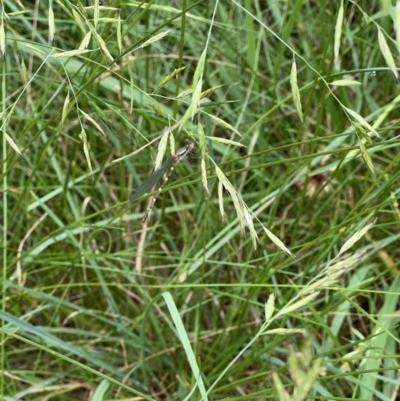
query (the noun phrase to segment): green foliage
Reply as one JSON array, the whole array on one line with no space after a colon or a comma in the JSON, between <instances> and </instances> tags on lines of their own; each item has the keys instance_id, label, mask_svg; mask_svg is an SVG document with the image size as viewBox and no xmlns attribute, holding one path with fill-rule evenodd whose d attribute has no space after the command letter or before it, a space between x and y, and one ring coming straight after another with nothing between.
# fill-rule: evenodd
<instances>
[{"instance_id":1,"label":"green foliage","mask_svg":"<svg viewBox=\"0 0 400 401\"><path fill-rule=\"evenodd\" d=\"M25 2L4 0L0 25L2 148L2 278L0 398L6 400L253 400L394 399L398 388L399 339L397 334L400 287L399 262L399 185L400 179L398 70L400 42L400 3L360 1L267 1L193 2L75 1ZM188 139L196 144L191 163L179 162L162 191L146 224L140 222L156 189L130 203L127 196Z\"/></svg>"}]
</instances>

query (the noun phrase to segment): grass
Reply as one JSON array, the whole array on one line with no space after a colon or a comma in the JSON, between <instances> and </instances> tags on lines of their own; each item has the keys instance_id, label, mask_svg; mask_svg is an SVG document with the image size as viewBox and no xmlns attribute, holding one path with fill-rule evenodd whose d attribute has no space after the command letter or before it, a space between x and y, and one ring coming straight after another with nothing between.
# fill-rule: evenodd
<instances>
[{"instance_id":1,"label":"grass","mask_svg":"<svg viewBox=\"0 0 400 401\"><path fill-rule=\"evenodd\" d=\"M399 191L400 173L397 69L399 41L396 30L400 5L366 1L320 2L231 1L227 2L103 2L90 7L84 2L39 2L26 5L5 0L0 31L2 115L2 223L1 398L5 400L303 400L394 400L399 389ZM187 138L197 144L190 163L179 163L155 204L146 225L140 225L152 192L131 204L128 194L151 174L153 166L168 160Z\"/></svg>"}]
</instances>

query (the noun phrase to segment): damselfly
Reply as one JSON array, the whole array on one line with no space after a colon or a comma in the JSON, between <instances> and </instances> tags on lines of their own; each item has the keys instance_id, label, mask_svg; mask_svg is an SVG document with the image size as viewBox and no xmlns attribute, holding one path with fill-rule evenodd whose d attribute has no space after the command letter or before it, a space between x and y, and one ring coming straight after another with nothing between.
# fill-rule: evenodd
<instances>
[{"instance_id":1,"label":"damselfly","mask_svg":"<svg viewBox=\"0 0 400 401\"><path fill-rule=\"evenodd\" d=\"M129 200L132 202L136 200L146 193L150 191L155 185L165 174L165 178L163 182L159 188L156 195L152 199L146 212L142 220L142 224L144 224L149 216L157 198L166 184L169 178L178 162L184 158L194 147L194 143L188 140L185 141L185 146L177 150L172 159L167 162L158 169L146 180L137 188L130 193Z\"/></svg>"}]
</instances>

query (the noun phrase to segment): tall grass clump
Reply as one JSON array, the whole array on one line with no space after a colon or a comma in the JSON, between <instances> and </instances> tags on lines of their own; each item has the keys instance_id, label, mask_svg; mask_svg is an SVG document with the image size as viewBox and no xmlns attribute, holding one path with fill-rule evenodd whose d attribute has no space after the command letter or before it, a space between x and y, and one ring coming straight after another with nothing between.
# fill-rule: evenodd
<instances>
[{"instance_id":1,"label":"tall grass clump","mask_svg":"<svg viewBox=\"0 0 400 401\"><path fill-rule=\"evenodd\" d=\"M10 400L395 400L398 395L400 262L400 208L399 95L400 1L222 1L39 1L4 1L1 6L0 37L1 68L2 198L2 278L0 399ZM129 194L155 172L158 184L129 199ZM193 141L193 148L179 164L175 151ZM160 192L148 219L140 223L156 192ZM162 168L171 175L166 183L158 169Z\"/></svg>"}]
</instances>

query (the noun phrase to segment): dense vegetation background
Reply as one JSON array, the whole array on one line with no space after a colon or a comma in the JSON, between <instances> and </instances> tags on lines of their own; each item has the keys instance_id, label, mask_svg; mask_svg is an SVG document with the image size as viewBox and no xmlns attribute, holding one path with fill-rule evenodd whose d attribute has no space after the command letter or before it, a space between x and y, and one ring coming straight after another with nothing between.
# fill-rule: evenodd
<instances>
[{"instance_id":1,"label":"dense vegetation background","mask_svg":"<svg viewBox=\"0 0 400 401\"><path fill-rule=\"evenodd\" d=\"M399 389L399 174L399 97L400 2L362 0L358 1L161 1L2 1L0 34L2 125L2 219L1 398L7 400L297 400L395 400ZM196 144L194 152L178 164L158 198L146 224L140 224L153 191L131 203L128 195L188 139Z\"/></svg>"}]
</instances>

